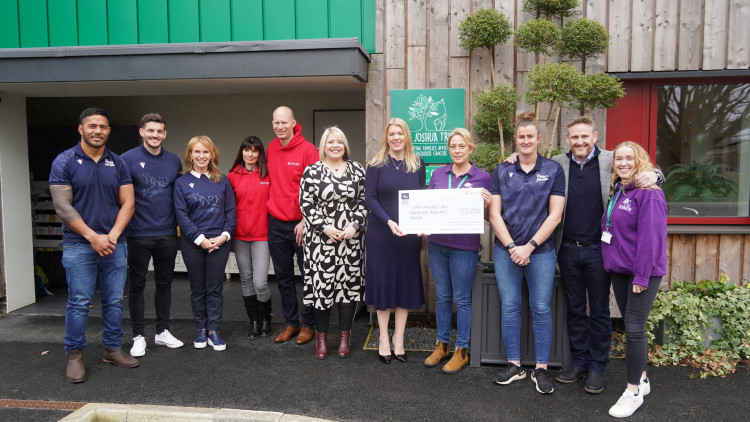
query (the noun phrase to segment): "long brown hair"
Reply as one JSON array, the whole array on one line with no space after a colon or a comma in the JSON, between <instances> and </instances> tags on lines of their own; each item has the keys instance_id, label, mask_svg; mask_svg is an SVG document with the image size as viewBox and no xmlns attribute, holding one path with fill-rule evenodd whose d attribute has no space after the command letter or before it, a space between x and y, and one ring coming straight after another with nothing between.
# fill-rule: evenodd
<instances>
[{"instance_id":1,"label":"long brown hair","mask_svg":"<svg viewBox=\"0 0 750 422\"><path fill-rule=\"evenodd\" d=\"M208 169L206 174L209 180L215 183L219 183L221 175L218 168L219 158L219 152L213 141L207 136L202 135L191 138L186 147L186 150L184 158L184 172L186 173L193 170L193 161L191 157L191 152L195 145L199 143L204 145L209 151L211 155L211 159L208 164Z\"/></svg>"}]
</instances>

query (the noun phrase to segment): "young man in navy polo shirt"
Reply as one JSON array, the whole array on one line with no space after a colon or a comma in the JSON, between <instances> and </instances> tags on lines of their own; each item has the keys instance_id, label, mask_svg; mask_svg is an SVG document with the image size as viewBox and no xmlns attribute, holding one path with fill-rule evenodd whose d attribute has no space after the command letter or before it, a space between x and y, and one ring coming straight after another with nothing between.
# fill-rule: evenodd
<instances>
[{"instance_id":1,"label":"young man in navy polo shirt","mask_svg":"<svg viewBox=\"0 0 750 422\"><path fill-rule=\"evenodd\" d=\"M100 288L102 313L102 338L105 349L102 361L122 367L137 367L139 361L121 351L122 327L122 296L127 275L126 242L123 233L134 212L134 193L130 173L124 161L105 147L111 129L107 113L102 108L87 108L79 117L78 131L81 136L80 143L57 156L52 165L49 181L51 193L57 214L65 224L63 244L63 260L68 286L68 298L65 327L65 349L68 354L66 380L76 383L87 380L82 353L86 345L85 335L89 305L93 298L97 282Z\"/></svg>"},{"instance_id":2,"label":"young man in navy polo shirt","mask_svg":"<svg viewBox=\"0 0 750 422\"><path fill-rule=\"evenodd\" d=\"M126 152L121 156L128 166L131 173L135 194L135 212L128 228L129 305L133 335L133 344L129 354L135 357L145 356L146 347L144 320L144 299L143 294L147 278L149 261L153 259L155 285L156 289L154 297L156 316L155 344L175 348L185 345L170 333L169 328L171 301L171 288L177 251L176 218L173 200L173 189L176 178L180 175L182 168L180 158L175 154L162 148L167 132L164 120L159 113L148 113L142 117L139 133L143 140L142 145Z\"/></svg>"}]
</instances>

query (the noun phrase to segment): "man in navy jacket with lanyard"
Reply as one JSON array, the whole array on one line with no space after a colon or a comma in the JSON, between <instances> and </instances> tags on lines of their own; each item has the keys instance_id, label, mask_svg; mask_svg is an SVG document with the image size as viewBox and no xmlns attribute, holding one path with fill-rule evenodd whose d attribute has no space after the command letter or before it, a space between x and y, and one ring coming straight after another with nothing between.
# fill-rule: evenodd
<instances>
[{"instance_id":1,"label":"man in navy jacket with lanyard","mask_svg":"<svg viewBox=\"0 0 750 422\"><path fill-rule=\"evenodd\" d=\"M577 117L567 124L566 140L570 146L570 152L551 158L561 165L565 174L566 190L566 203L562 220L557 229L558 264L566 296L568 309L567 316L568 332L573 361L573 366L560 372L554 380L563 383L571 383L587 375L585 391L596 394L604 390L604 372L608 363L611 340L611 324L609 308L610 286L609 274L604 270L601 252L601 232L600 223L608 202L612 170L612 152L599 149L594 145L598 137L593 120L587 117ZM658 175L650 172L637 184L647 186L656 182ZM587 317L587 302L589 313Z\"/></svg>"},{"instance_id":2,"label":"man in navy jacket with lanyard","mask_svg":"<svg viewBox=\"0 0 750 422\"><path fill-rule=\"evenodd\" d=\"M153 259L155 286L154 299L156 314L155 344L175 348L183 347L183 343L172 335L169 330L169 325L171 302L171 288L177 251L176 218L173 199L173 189L176 178L180 175L182 168L181 160L177 155L162 148L167 132L164 120L159 113L148 113L142 117L139 133L143 140L142 144L122 155L131 172L135 194L135 212L128 227L129 305L133 335L133 344L130 352L131 356L138 357L145 355L146 347L144 324L144 299L143 294L148 272L149 261Z\"/></svg>"},{"instance_id":3,"label":"man in navy jacket with lanyard","mask_svg":"<svg viewBox=\"0 0 750 422\"><path fill-rule=\"evenodd\" d=\"M103 361L122 367L137 367L139 361L121 351L122 331L122 307L123 291L127 276L126 243L123 233L134 212L134 193L130 173L124 161L105 147L111 129L107 113L102 108L90 108L83 111L79 118L78 132L82 137L77 145L59 154L52 164L49 180L51 193L57 214L64 223L63 258L68 288L64 343L67 354L66 380L73 383L86 381L86 374L82 354L86 344L86 330L89 307L98 283L101 296L102 339L104 347Z\"/></svg>"}]
</instances>

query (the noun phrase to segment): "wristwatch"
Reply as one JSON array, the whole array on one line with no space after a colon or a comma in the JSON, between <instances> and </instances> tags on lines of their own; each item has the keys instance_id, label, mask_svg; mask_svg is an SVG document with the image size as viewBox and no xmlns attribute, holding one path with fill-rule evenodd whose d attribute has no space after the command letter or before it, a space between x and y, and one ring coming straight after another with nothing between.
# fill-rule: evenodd
<instances>
[{"instance_id":1,"label":"wristwatch","mask_svg":"<svg viewBox=\"0 0 750 422\"><path fill-rule=\"evenodd\" d=\"M538 243L532 238L528 243L532 245L535 249L539 247Z\"/></svg>"},{"instance_id":2,"label":"wristwatch","mask_svg":"<svg viewBox=\"0 0 750 422\"><path fill-rule=\"evenodd\" d=\"M516 245L512 240L511 242L510 242L506 245L506 249L509 250L517 246Z\"/></svg>"},{"instance_id":3,"label":"wristwatch","mask_svg":"<svg viewBox=\"0 0 750 422\"><path fill-rule=\"evenodd\" d=\"M360 226L358 222L355 221L350 224L356 229L354 230L359 230Z\"/></svg>"}]
</instances>

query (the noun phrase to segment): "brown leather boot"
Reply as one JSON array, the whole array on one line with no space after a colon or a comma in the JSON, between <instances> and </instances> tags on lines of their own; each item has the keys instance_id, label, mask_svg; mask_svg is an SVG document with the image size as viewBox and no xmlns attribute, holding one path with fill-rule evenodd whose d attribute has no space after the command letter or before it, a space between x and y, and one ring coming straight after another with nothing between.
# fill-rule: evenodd
<instances>
[{"instance_id":1,"label":"brown leather boot","mask_svg":"<svg viewBox=\"0 0 750 422\"><path fill-rule=\"evenodd\" d=\"M286 326L286 328L273 340L277 343L284 343L290 340L300 332L300 328L296 326Z\"/></svg>"},{"instance_id":2,"label":"brown leather boot","mask_svg":"<svg viewBox=\"0 0 750 422\"><path fill-rule=\"evenodd\" d=\"M315 354L318 359L325 359L327 356L327 332L323 332L317 331L316 334L316 343Z\"/></svg>"},{"instance_id":3,"label":"brown leather boot","mask_svg":"<svg viewBox=\"0 0 750 422\"><path fill-rule=\"evenodd\" d=\"M311 327L303 326L302 327L297 337L296 343L297 345L301 345L305 344L309 342L313 339L314 331Z\"/></svg>"},{"instance_id":4,"label":"brown leather boot","mask_svg":"<svg viewBox=\"0 0 750 422\"><path fill-rule=\"evenodd\" d=\"M111 363L119 367L129 368L133 368L139 366L140 362L136 359L125 353L121 349L113 350L105 349L103 357L103 362L107 363Z\"/></svg>"},{"instance_id":5,"label":"brown leather boot","mask_svg":"<svg viewBox=\"0 0 750 422\"><path fill-rule=\"evenodd\" d=\"M72 350L68 352L66 372L66 380L72 383L78 383L82 382L86 380L86 371L84 365L82 351L80 350Z\"/></svg>"},{"instance_id":6,"label":"brown leather boot","mask_svg":"<svg viewBox=\"0 0 750 422\"><path fill-rule=\"evenodd\" d=\"M434 367L438 365L441 361L447 357L450 353L448 349L448 344L438 341L435 349L431 355L424 361L424 365L428 367Z\"/></svg>"},{"instance_id":7,"label":"brown leather boot","mask_svg":"<svg viewBox=\"0 0 750 422\"><path fill-rule=\"evenodd\" d=\"M350 355L351 350L350 337L351 331L340 331L339 335L338 356L341 358L345 358Z\"/></svg>"},{"instance_id":8,"label":"brown leather boot","mask_svg":"<svg viewBox=\"0 0 750 422\"><path fill-rule=\"evenodd\" d=\"M452 357L448 363L443 366L442 372L448 374L453 374L459 371L465 367L469 362L467 350L466 348L457 348L454 352Z\"/></svg>"}]
</instances>

